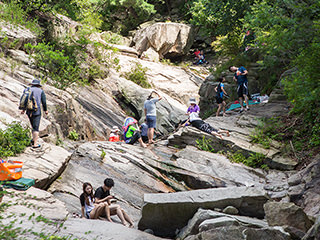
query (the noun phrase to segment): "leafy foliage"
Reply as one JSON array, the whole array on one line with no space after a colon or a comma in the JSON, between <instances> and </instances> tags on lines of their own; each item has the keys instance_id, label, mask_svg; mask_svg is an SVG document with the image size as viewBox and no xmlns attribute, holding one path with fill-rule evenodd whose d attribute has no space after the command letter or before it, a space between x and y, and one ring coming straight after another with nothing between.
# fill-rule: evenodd
<instances>
[{"instance_id":1,"label":"leafy foliage","mask_svg":"<svg viewBox=\"0 0 320 240\"><path fill-rule=\"evenodd\" d=\"M69 134L68 138L74 141L77 141L79 138L79 134L75 131L77 130L73 130L69 132Z\"/></svg>"},{"instance_id":2,"label":"leafy foliage","mask_svg":"<svg viewBox=\"0 0 320 240\"><path fill-rule=\"evenodd\" d=\"M13 122L15 123L10 124L7 129L3 130L0 129L0 157L5 158L5 157L14 156L24 151L24 150L30 143L30 132L28 129L24 129L19 123Z\"/></svg>"},{"instance_id":3,"label":"leafy foliage","mask_svg":"<svg viewBox=\"0 0 320 240\"><path fill-rule=\"evenodd\" d=\"M147 79L146 72L149 69L147 68L142 66L140 63L136 62L134 68L133 66L130 72L127 72L122 75L127 79L139 85L144 88L151 88L151 86Z\"/></svg>"},{"instance_id":4,"label":"leafy foliage","mask_svg":"<svg viewBox=\"0 0 320 240\"><path fill-rule=\"evenodd\" d=\"M38 24L38 22L37 18L31 18L28 14L19 3L19 1L6 1L5 3L1 4L0 5L0 19L1 19L12 24L17 25L23 26L29 29L38 35L42 35L42 31Z\"/></svg>"},{"instance_id":5,"label":"leafy foliage","mask_svg":"<svg viewBox=\"0 0 320 240\"><path fill-rule=\"evenodd\" d=\"M239 151L233 152L235 153L229 152L225 153L230 160L230 161L238 163L242 163L247 166L249 167L256 168L268 169L267 165L264 163L266 156L260 153L254 153L256 154L251 153L249 157L245 157L242 152L238 150Z\"/></svg>"},{"instance_id":6,"label":"leafy foliage","mask_svg":"<svg viewBox=\"0 0 320 240\"><path fill-rule=\"evenodd\" d=\"M210 33L215 36L220 35L225 35L232 32L236 28L242 26L241 19L246 15L244 14L250 13L250 7L254 2L254 0L247 0L249 1L241 0L229 0L225 1L211 0L197 0L192 2L189 12L192 16L191 22L196 25L204 26L205 29Z\"/></svg>"},{"instance_id":7,"label":"leafy foliage","mask_svg":"<svg viewBox=\"0 0 320 240\"><path fill-rule=\"evenodd\" d=\"M215 152L213 146L211 145L212 141L212 139L206 139L204 135L202 139L197 139L196 142L196 147L201 150L211 152Z\"/></svg>"}]
</instances>

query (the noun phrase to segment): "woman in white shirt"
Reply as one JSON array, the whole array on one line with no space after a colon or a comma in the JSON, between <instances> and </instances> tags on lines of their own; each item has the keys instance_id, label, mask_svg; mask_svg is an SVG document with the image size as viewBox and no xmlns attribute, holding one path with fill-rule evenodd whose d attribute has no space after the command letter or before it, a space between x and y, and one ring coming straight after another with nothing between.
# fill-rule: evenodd
<instances>
[{"instance_id":1,"label":"woman in white shirt","mask_svg":"<svg viewBox=\"0 0 320 240\"><path fill-rule=\"evenodd\" d=\"M103 203L97 204L93 203L95 202L93 193L93 189L91 184L87 182L86 181L83 185L83 192L80 196L81 209L82 217L85 218L92 219L96 219L100 217L106 217L108 221L112 222L110 215L110 211L108 203Z\"/></svg>"}]
</instances>

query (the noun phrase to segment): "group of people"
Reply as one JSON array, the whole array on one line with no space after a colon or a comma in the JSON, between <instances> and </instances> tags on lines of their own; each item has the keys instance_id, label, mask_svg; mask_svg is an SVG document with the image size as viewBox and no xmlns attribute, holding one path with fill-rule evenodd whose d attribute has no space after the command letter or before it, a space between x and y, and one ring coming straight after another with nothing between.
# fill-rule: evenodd
<instances>
[{"instance_id":1,"label":"group of people","mask_svg":"<svg viewBox=\"0 0 320 240\"><path fill-rule=\"evenodd\" d=\"M83 183L83 192L80 196L81 210L82 218L93 219L106 218L107 221L112 222L111 215L117 215L123 225L133 228L133 222L127 213L117 204L115 204L116 200L114 196L110 195L110 190L114 185L114 181L110 178L106 178L103 185L98 188L93 193L93 188L91 184L87 182Z\"/></svg>"},{"instance_id":2,"label":"group of people","mask_svg":"<svg viewBox=\"0 0 320 240\"><path fill-rule=\"evenodd\" d=\"M195 57L195 60L193 64L197 65L202 64L206 64L204 63L208 64L208 63L205 58L205 56L203 50L199 51L201 50L197 49L196 50L194 53Z\"/></svg>"},{"instance_id":3,"label":"group of people","mask_svg":"<svg viewBox=\"0 0 320 240\"><path fill-rule=\"evenodd\" d=\"M157 118L156 107L156 103L162 99L162 98L157 92L153 91L148 97L144 103L144 107L145 119L144 123L141 124L140 127L135 127L136 120L132 121L130 125L123 127L124 131L123 136L124 142L129 144L133 144L138 141L142 147L146 148L149 145L155 143L154 138L155 131ZM111 133L109 137L109 141L116 142L121 141L120 130L117 126L114 126L111 131Z\"/></svg>"}]
</instances>

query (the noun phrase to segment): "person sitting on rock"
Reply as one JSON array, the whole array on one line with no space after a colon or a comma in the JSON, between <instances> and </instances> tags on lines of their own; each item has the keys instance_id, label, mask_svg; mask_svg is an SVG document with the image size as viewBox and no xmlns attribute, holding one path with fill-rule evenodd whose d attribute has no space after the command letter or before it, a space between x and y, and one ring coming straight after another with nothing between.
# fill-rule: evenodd
<instances>
[{"instance_id":1,"label":"person sitting on rock","mask_svg":"<svg viewBox=\"0 0 320 240\"><path fill-rule=\"evenodd\" d=\"M117 215L121 221L123 225L127 226L127 222L129 223L129 227L133 228L133 223L131 219L127 213L117 204L114 204L113 201L115 200L114 196L110 195L110 191L111 189L114 185L114 181L110 178L106 178L104 181L104 185L98 188L95 192L95 198L97 203L108 203L111 215Z\"/></svg>"},{"instance_id":2,"label":"person sitting on rock","mask_svg":"<svg viewBox=\"0 0 320 240\"><path fill-rule=\"evenodd\" d=\"M147 143L148 141L148 128L147 121L145 118L145 121L140 125L141 133L141 137L144 143Z\"/></svg>"},{"instance_id":3,"label":"person sitting on rock","mask_svg":"<svg viewBox=\"0 0 320 240\"><path fill-rule=\"evenodd\" d=\"M200 112L200 107L198 106L195 98L190 98L189 101L189 105L190 105L187 110L186 115L188 115L188 116L192 113L194 112L199 114ZM189 124L185 125L184 124L189 120L187 119L181 122L179 127L183 125L185 126L189 126L187 125Z\"/></svg>"},{"instance_id":4,"label":"person sitting on rock","mask_svg":"<svg viewBox=\"0 0 320 240\"><path fill-rule=\"evenodd\" d=\"M112 222L110 215L110 211L109 206L107 203L101 203L99 204L95 203L95 199L93 193L93 189L91 184L87 182L83 183L83 192L80 196L81 210L82 218L95 219L97 219L104 216L106 217L108 221Z\"/></svg>"},{"instance_id":5,"label":"person sitting on rock","mask_svg":"<svg viewBox=\"0 0 320 240\"><path fill-rule=\"evenodd\" d=\"M109 141L114 142L119 142L120 140L120 130L117 126L113 126L113 127L110 134L109 139Z\"/></svg>"},{"instance_id":6,"label":"person sitting on rock","mask_svg":"<svg viewBox=\"0 0 320 240\"><path fill-rule=\"evenodd\" d=\"M132 125L130 125L126 130L124 133L124 139L127 144L131 144L132 145L136 142L138 141L140 144L140 146L145 148L148 146L143 142L140 131Z\"/></svg>"},{"instance_id":7,"label":"person sitting on rock","mask_svg":"<svg viewBox=\"0 0 320 240\"><path fill-rule=\"evenodd\" d=\"M197 113L191 113L188 120L183 126L186 126L186 124L191 123L192 126L202 131L206 132L210 134L221 138L222 139L223 139L222 135L223 133L227 135L228 136L230 136L229 131L225 130L218 130L214 128L209 124L205 122L201 119Z\"/></svg>"}]
</instances>

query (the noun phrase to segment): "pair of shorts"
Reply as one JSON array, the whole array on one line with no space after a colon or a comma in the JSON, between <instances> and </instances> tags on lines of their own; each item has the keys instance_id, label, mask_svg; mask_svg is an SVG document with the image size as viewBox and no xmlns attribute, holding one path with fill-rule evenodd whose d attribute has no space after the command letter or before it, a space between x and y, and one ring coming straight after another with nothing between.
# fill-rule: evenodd
<instances>
[{"instance_id":1,"label":"pair of shorts","mask_svg":"<svg viewBox=\"0 0 320 240\"><path fill-rule=\"evenodd\" d=\"M239 85L238 84L238 88L237 91L239 99L241 97L243 97L243 95L247 95L248 97L248 88L247 83L243 83Z\"/></svg>"},{"instance_id":2,"label":"pair of shorts","mask_svg":"<svg viewBox=\"0 0 320 240\"><path fill-rule=\"evenodd\" d=\"M41 115L28 115L32 128L32 132L39 132L40 121L41 119Z\"/></svg>"},{"instance_id":3,"label":"pair of shorts","mask_svg":"<svg viewBox=\"0 0 320 240\"><path fill-rule=\"evenodd\" d=\"M148 128L156 128L156 116L148 116L146 117Z\"/></svg>"},{"instance_id":4,"label":"pair of shorts","mask_svg":"<svg viewBox=\"0 0 320 240\"><path fill-rule=\"evenodd\" d=\"M222 98L218 96L216 96L216 101L219 105L220 104L223 102L223 98Z\"/></svg>"}]
</instances>

